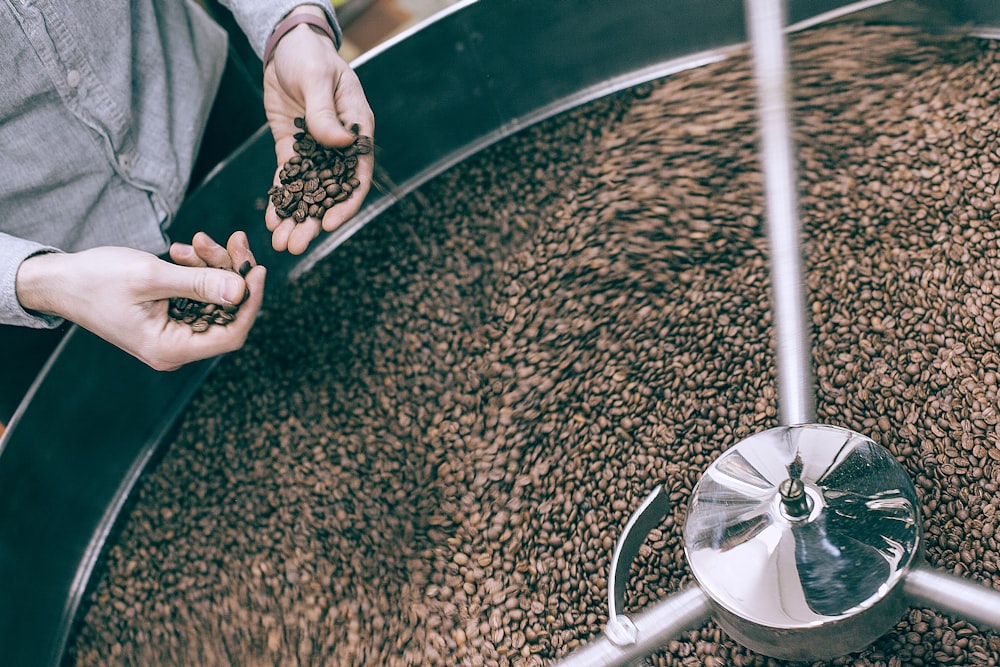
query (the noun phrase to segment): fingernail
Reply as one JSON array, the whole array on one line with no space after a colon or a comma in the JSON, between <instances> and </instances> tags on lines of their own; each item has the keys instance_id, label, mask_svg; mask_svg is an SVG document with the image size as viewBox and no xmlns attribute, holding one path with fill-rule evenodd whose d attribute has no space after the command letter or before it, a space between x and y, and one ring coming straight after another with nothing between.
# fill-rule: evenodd
<instances>
[{"instance_id":1,"label":"fingernail","mask_svg":"<svg viewBox=\"0 0 1000 667\"><path fill-rule=\"evenodd\" d=\"M239 268L238 273L243 277L245 277L252 267L251 263L249 261L245 261Z\"/></svg>"},{"instance_id":2,"label":"fingernail","mask_svg":"<svg viewBox=\"0 0 1000 667\"><path fill-rule=\"evenodd\" d=\"M246 289L245 283L241 280L230 279L226 278L221 286L221 301L226 305L233 305L237 303L242 290Z\"/></svg>"}]
</instances>

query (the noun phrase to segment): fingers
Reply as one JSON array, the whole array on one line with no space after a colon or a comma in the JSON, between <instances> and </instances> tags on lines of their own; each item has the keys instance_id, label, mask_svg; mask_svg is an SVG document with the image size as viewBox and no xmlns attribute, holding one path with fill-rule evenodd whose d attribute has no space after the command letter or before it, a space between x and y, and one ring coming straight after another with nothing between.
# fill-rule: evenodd
<instances>
[{"instance_id":1,"label":"fingers","mask_svg":"<svg viewBox=\"0 0 1000 667\"><path fill-rule=\"evenodd\" d=\"M172 261L179 265L191 267L199 267L206 266L205 262L199 257L191 245L174 242L169 249L169 255Z\"/></svg>"},{"instance_id":2,"label":"fingers","mask_svg":"<svg viewBox=\"0 0 1000 667\"><path fill-rule=\"evenodd\" d=\"M311 107L307 100L306 113L306 126L311 134L321 143L327 146L340 147L346 147L354 141L355 135L342 123L333 104L332 91L329 91L330 95L323 106Z\"/></svg>"},{"instance_id":3,"label":"fingers","mask_svg":"<svg viewBox=\"0 0 1000 667\"><path fill-rule=\"evenodd\" d=\"M173 243L168 254L175 264L166 263L163 271L152 274L150 282L146 287L150 299L164 299L178 297L225 306L237 305L244 300L247 287L244 276L255 263L245 232L237 231L230 236L225 247L217 243L206 233L198 232L193 236L191 244Z\"/></svg>"},{"instance_id":4,"label":"fingers","mask_svg":"<svg viewBox=\"0 0 1000 667\"><path fill-rule=\"evenodd\" d=\"M309 217L298 223L291 218L280 218L277 214L273 202L269 202L265 215L265 226L272 234L272 248L279 252L288 251L293 254L302 254L308 247L309 243L319 235L321 231L332 232L359 211L371 187L373 164L370 154L359 159L356 173L360 184L352 191L350 197L341 202L337 203L326 211L321 221L313 217Z\"/></svg>"},{"instance_id":5,"label":"fingers","mask_svg":"<svg viewBox=\"0 0 1000 667\"><path fill-rule=\"evenodd\" d=\"M207 234L203 232L197 232L192 239L192 246L199 257L204 261L207 266L217 268L229 270L234 270L233 260L227 248L217 243Z\"/></svg>"},{"instance_id":6,"label":"fingers","mask_svg":"<svg viewBox=\"0 0 1000 667\"><path fill-rule=\"evenodd\" d=\"M149 365L159 370L172 370L192 361L211 357L240 349L245 342L262 306L266 275L266 269L262 266L254 266L246 275L247 298L236 313L234 320L225 326L211 326L203 332L195 332L186 324L172 320L167 322L163 330L161 343L158 347L156 355L143 359Z\"/></svg>"},{"instance_id":7,"label":"fingers","mask_svg":"<svg viewBox=\"0 0 1000 667\"><path fill-rule=\"evenodd\" d=\"M368 102L359 78L353 69L348 68L341 75L340 82L335 95L335 103L340 118L344 119L344 125L353 133L374 138L375 132L375 123L374 114Z\"/></svg>"},{"instance_id":8,"label":"fingers","mask_svg":"<svg viewBox=\"0 0 1000 667\"><path fill-rule=\"evenodd\" d=\"M235 349L242 345L262 307L266 273L266 268L258 265L252 268L245 277L246 299L235 313L235 319L227 325L223 326L213 325L203 332L191 332L193 336L192 340L200 343L206 342L210 345L227 341L226 345L237 345L228 349ZM183 327L185 331L191 331L189 326L180 322L173 322Z\"/></svg>"},{"instance_id":9,"label":"fingers","mask_svg":"<svg viewBox=\"0 0 1000 667\"><path fill-rule=\"evenodd\" d=\"M288 236L287 249L290 254L297 255L303 254L307 250L310 243L319 235L320 229L320 222L314 218L309 218L299 225L298 223Z\"/></svg>"},{"instance_id":10,"label":"fingers","mask_svg":"<svg viewBox=\"0 0 1000 667\"><path fill-rule=\"evenodd\" d=\"M327 79L310 86L304 90L306 125L313 137L326 146L344 147L350 145L358 134L374 137L374 115L368 103L356 73L345 64L337 79Z\"/></svg>"},{"instance_id":11,"label":"fingers","mask_svg":"<svg viewBox=\"0 0 1000 667\"><path fill-rule=\"evenodd\" d=\"M257 264L249 245L249 241L244 231L236 231L229 238L225 247L217 243L203 231L195 234L190 245L181 243L173 243L169 250L169 256L178 265L194 268L215 268L238 272L242 277L251 268Z\"/></svg>"},{"instance_id":12,"label":"fingers","mask_svg":"<svg viewBox=\"0 0 1000 667\"><path fill-rule=\"evenodd\" d=\"M287 251L294 255L303 254L313 239L320 234L320 222L314 218L307 218L300 224L291 219L282 220L272 231L272 247L279 252Z\"/></svg>"},{"instance_id":13,"label":"fingers","mask_svg":"<svg viewBox=\"0 0 1000 667\"><path fill-rule=\"evenodd\" d=\"M245 276L250 269L258 264L257 263L250 248L248 239L244 231L236 231L230 236L226 247L227 255L231 262L233 270L237 271L241 275Z\"/></svg>"}]
</instances>

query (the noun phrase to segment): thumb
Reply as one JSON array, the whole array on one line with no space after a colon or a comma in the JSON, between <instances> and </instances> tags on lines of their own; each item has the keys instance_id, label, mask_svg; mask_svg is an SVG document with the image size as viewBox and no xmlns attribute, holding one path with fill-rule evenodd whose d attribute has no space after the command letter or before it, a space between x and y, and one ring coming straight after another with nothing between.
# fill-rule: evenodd
<instances>
[{"instance_id":1,"label":"thumb","mask_svg":"<svg viewBox=\"0 0 1000 667\"><path fill-rule=\"evenodd\" d=\"M180 297L222 305L231 305L239 303L243 300L247 288L244 280L237 273L222 269L202 267L187 267L171 264L171 269L166 275L166 282L160 286L161 298Z\"/></svg>"},{"instance_id":2,"label":"thumb","mask_svg":"<svg viewBox=\"0 0 1000 667\"><path fill-rule=\"evenodd\" d=\"M307 102L306 121L306 126L310 134L320 143L327 146L344 147L349 145L355 140L355 134L342 124L334 106L328 102L324 104L315 104L310 107Z\"/></svg>"}]
</instances>

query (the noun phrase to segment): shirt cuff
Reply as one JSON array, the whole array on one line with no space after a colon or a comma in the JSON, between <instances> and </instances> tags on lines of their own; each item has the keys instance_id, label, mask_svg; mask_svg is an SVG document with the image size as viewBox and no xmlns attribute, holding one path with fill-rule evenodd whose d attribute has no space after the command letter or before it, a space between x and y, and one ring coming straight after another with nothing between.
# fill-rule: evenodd
<instances>
[{"instance_id":1,"label":"shirt cuff","mask_svg":"<svg viewBox=\"0 0 1000 667\"><path fill-rule=\"evenodd\" d=\"M24 260L34 255L47 252L59 252L57 249L31 241L0 233L0 324L19 326L41 329L50 329L58 326L65 320L61 318L28 311L21 306L16 294L16 280L18 269Z\"/></svg>"}]
</instances>

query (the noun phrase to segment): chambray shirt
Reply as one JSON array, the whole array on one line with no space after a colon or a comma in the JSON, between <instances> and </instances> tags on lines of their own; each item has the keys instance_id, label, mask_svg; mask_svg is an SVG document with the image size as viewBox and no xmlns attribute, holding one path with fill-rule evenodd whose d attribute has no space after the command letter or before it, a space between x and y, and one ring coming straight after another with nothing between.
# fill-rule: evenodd
<instances>
[{"instance_id":1,"label":"chambray shirt","mask_svg":"<svg viewBox=\"0 0 1000 667\"><path fill-rule=\"evenodd\" d=\"M94 3L69 0L0 0L0 289L0 323L41 328L55 326L60 320L27 313L16 300L15 285L16 272L23 259L46 250L76 251L104 245L126 246L161 254L168 248L167 228L182 200L226 59L227 35L194 0L102 0ZM291 9L306 2L324 8L339 39L340 34L330 1L315 0L224 0L259 56L273 28Z\"/></svg>"}]
</instances>

